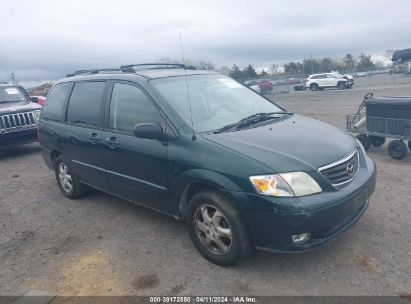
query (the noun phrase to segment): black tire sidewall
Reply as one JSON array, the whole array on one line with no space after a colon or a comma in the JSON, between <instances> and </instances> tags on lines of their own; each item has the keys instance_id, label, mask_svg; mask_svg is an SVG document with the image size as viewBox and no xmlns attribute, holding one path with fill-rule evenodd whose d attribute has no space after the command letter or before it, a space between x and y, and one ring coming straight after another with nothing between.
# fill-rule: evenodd
<instances>
[{"instance_id":1,"label":"black tire sidewall","mask_svg":"<svg viewBox=\"0 0 411 304\"><path fill-rule=\"evenodd\" d=\"M319 89L319 88L318 84L315 83L310 85L310 90L313 91L318 91Z\"/></svg>"},{"instance_id":2,"label":"black tire sidewall","mask_svg":"<svg viewBox=\"0 0 411 304\"><path fill-rule=\"evenodd\" d=\"M190 236L197 250L207 259L214 263L224 267L233 265L238 263L242 258L244 251L251 250L245 247L251 246L247 228L245 226L245 222L242 218L239 212L230 201L221 194L215 191L203 191L194 195L190 201L185 213L185 221ZM206 204L218 208L225 216L228 222L232 232L232 243L230 251L224 255L218 255L213 253L203 246L196 233L193 222L193 217L196 210L201 204Z\"/></svg>"},{"instance_id":3,"label":"black tire sidewall","mask_svg":"<svg viewBox=\"0 0 411 304\"><path fill-rule=\"evenodd\" d=\"M403 159L406 155L408 151L407 152L407 147L405 143L403 141L399 140L393 140L395 141L391 141L388 147L388 151L391 157L395 159ZM398 149L400 151L395 151L394 149Z\"/></svg>"},{"instance_id":4,"label":"black tire sidewall","mask_svg":"<svg viewBox=\"0 0 411 304\"><path fill-rule=\"evenodd\" d=\"M59 187L61 191L65 196L69 198L74 199L80 196L83 192L82 184L81 186L79 180L79 179L69 164L67 160L64 156L60 155L55 159L54 164L54 168L56 180ZM72 182L73 186L72 190L69 192L65 191L62 185L61 184L58 174L59 167L60 163L64 163L67 167L69 171L72 178Z\"/></svg>"},{"instance_id":5,"label":"black tire sidewall","mask_svg":"<svg viewBox=\"0 0 411 304\"><path fill-rule=\"evenodd\" d=\"M375 136L370 135L369 138L371 142L371 143L374 147L378 147L382 146L385 142L385 137Z\"/></svg>"}]
</instances>

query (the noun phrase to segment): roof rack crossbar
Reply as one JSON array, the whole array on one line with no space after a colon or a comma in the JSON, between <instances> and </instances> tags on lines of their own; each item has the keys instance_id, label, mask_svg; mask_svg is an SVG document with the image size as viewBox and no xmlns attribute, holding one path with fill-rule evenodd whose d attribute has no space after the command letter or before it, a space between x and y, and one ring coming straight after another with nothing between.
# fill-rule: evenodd
<instances>
[{"instance_id":1,"label":"roof rack crossbar","mask_svg":"<svg viewBox=\"0 0 411 304\"><path fill-rule=\"evenodd\" d=\"M100 72L123 72L122 69L116 68L102 68L100 69L80 70L74 71L76 72L69 74L66 75L66 77L72 77L77 75L90 74L96 74Z\"/></svg>"},{"instance_id":2,"label":"roof rack crossbar","mask_svg":"<svg viewBox=\"0 0 411 304\"><path fill-rule=\"evenodd\" d=\"M134 64L124 65L119 68L123 71L132 72L133 68L136 67L155 66L159 66L159 68L164 67L182 68L182 69L186 68L184 64L170 63L145 63L141 64Z\"/></svg>"}]
</instances>

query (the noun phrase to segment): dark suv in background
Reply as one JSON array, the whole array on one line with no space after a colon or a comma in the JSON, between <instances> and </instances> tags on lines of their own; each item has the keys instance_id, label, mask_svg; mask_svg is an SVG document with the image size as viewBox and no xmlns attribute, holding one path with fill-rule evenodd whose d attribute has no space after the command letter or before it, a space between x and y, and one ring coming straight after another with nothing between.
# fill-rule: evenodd
<instances>
[{"instance_id":1,"label":"dark suv in background","mask_svg":"<svg viewBox=\"0 0 411 304\"><path fill-rule=\"evenodd\" d=\"M7 145L25 143L37 141L37 126L42 106L32 102L24 89L20 86L4 83L0 83L0 148Z\"/></svg>"},{"instance_id":2,"label":"dark suv in background","mask_svg":"<svg viewBox=\"0 0 411 304\"><path fill-rule=\"evenodd\" d=\"M49 94L41 116L39 133L43 156L48 165L54 170L58 185L65 196L75 199L85 194L89 186L169 215L185 222L192 241L202 255L217 264L227 266L247 258L255 248L273 251L294 252L312 249L334 238L354 224L366 210L369 198L375 189L376 175L374 163L366 154L358 141L347 133L319 121L288 112L269 100L228 77L209 71L185 70L184 66L168 65L164 68L149 68L145 65L124 66L116 70L92 70L79 72L57 82Z\"/></svg>"}]
</instances>

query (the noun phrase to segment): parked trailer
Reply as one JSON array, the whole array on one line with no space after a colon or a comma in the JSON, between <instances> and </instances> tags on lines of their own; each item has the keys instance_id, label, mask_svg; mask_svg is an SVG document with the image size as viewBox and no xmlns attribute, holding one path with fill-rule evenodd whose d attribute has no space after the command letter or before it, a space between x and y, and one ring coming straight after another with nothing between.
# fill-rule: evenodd
<instances>
[{"instance_id":1,"label":"parked trailer","mask_svg":"<svg viewBox=\"0 0 411 304\"><path fill-rule=\"evenodd\" d=\"M365 150L368 150L371 146L378 147L385 143L386 138L393 139L388 146L388 151L391 156L396 159L403 159L411 148L411 97L373 97L372 93L366 95L356 114L347 115L346 127L349 132L356 135L357 139L361 142ZM408 147L404 142L408 140ZM364 112L364 106L366 109Z\"/></svg>"}]
</instances>

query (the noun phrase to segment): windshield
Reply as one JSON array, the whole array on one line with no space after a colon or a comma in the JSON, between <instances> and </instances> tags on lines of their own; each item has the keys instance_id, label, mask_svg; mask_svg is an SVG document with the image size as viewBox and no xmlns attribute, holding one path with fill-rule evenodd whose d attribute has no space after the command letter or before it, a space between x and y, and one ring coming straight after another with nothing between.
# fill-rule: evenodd
<instances>
[{"instance_id":1,"label":"windshield","mask_svg":"<svg viewBox=\"0 0 411 304\"><path fill-rule=\"evenodd\" d=\"M190 106L188 100L187 85L191 103L192 118L195 132L201 132L210 131L218 129L229 124L235 123L244 118L257 113L274 112L283 112L283 110L258 94L230 78L222 75L192 75L187 77L187 84L185 76L179 77L172 77L153 80L151 83L154 87L166 101L170 103L180 116L184 119L187 124L191 125L190 110Z\"/></svg>"},{"instance_id":2,"label":"windshield","mask_svg":"<svg viewBox=\"0 0 411 304\"><path fill-rule=\"evenodd\" d=\"M16 87L0 87L0 103L16 102L27 101L26 96L22 93L20 89Z\"/></svg>"}]
</instances>

